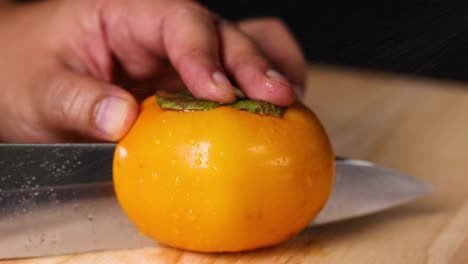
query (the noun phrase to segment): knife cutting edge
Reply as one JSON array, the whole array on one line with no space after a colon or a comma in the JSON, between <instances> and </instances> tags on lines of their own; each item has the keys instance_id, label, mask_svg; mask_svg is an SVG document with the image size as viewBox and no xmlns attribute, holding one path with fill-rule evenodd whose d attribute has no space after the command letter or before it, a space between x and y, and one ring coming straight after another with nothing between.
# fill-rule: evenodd
<instances>
[{"instance_id":1,"label":"knife cutting edge","mask_svg":"<svg viewBox=\"0 0 468 264\"><path fill-rule=\"evenodd\" d=\"M102 250L132 248L155 245L157 242L141 234L125 215L114 195L112 180L112 162L115 144L0 144L0 259L18 258L68 254ZM400 205L431 192L432 187L414 177L408 176L398 171L365 161L337 157L335 182L331 196L325 207L311 225L320 225L371 214Z\"/></svg>"}]
</instances>

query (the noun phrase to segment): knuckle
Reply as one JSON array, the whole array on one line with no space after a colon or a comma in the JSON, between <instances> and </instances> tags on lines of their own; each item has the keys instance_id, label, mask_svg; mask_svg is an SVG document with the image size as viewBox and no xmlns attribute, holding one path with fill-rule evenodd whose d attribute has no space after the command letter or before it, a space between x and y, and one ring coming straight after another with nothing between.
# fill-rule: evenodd
<instances>
[{"instance_id":1,"label":"knuckle","mask_svg":"<svg viewBox=\"0 0 468 264\"><path fill-rule=\"evenodd\" d=\"M213 57L210 51L201 49L199 48L192 48L194 49L189 49L182 52L175 58L175 66L180 69L180 68L185 66L186 65L190 65L195 63L209 60L209 58Z\"/></svg>"},{"instance_id":2,"label":"knuckle","mask_svg":"<svg viewBox=\"0 0 468 264\"><path fill-rule=\"evenodd\" d=\"M261 51L258 46L254 39L249 36L245 34L237 34L232 36L231 42L232 42L229 46L230 53L224 55L230 57L230 59L237 61L255 57L261 57Z\"/></svg>"},{"instance_id":3,"label":"knuckle","mask_svg":"<svg viewBox=\"0 0 468 264\"><path fill-rule=\"evenodd\" d=\"M212 13L206 8L196 3L192 2L184 2L186 3L175 5L172 9L173 14L185 15L211 18L212 17Z\"/></svg>"},{"instance_id":4,"label":"knuckle","mask_svg":"<svg viewBox=\"0 0 468 264\"><path fill-rule=\"evenodd\" d=\"M232 60L230 64L231 64L229 68L233 70L232 71L236 72L241 69L247 67L262 68L268 68L269 64L268 62L262 55L258 54L254 54L250 53L250 54L242 56L238 56Z\"/></svg>"},{"instance_id":5,"label":"knuckle","mask_svg":"<svg viewBox=\"0 0 468 264\"><path fill-rule=\"evenodd\" d=\"M80 89L79 84L74 80L66 78L59 78L51 83L48 105L51 108L47 109L48 114L52 116L54 120L62 125L69 123L81 123L86 114L88 114L86 100L82 94L82 89Z\"/></svg>"},{"instance_id":6,"label":"knuckle","mask_svg":"<svg viewBox=\"0 0 468 264\"><path fill-rule=\"evenodd\" d=\"M176 4L171 8L169 10L165 15L163 19L163 24L168 22L181 21L197 21L198 23L202 23L208 27L212 27L215 23L215 17L211 11L202 6L195 3L191 3Z\"/></svg>"},{"instance_id":7,"label":"knuckle","mask_svg":"<svg viewBox=\"0 0 468 264\"><path fill-rule=\"evenodd\" d=\"M112 47L110 48L119 49L122 44L120 43L125 43L132 40L130 32L128 20L125 15L122 11L115 11L111 12L106 10L102 12L101 16L102 16L105 22L103 25L103 30L106 32L102 32L106 35L107 40Z\"/></svg>"}]
</instances>

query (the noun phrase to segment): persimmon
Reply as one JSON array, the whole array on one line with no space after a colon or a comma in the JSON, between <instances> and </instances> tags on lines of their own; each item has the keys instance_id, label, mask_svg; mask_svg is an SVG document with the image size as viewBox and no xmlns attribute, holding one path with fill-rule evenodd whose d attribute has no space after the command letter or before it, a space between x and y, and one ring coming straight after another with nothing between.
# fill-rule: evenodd
<instances>
[{"instance_id":1,"label":"persimmon","mask_svg":"<svg viewBox=\"0 0 468 264\"><path fill-rule=\"evenodd\" d=\"M193 251L208 252L233 252L254 249L278 244L289 239L302 230L316 217L328 199L332 189L334 174L334 155L327 135L319 120L311 110L299 102L283 110L263 102L243 101L230 106L209 102L186 101L177 97L159 95L149 97L142 103L141 110L136 122L125 137L118 143L114 157L113 172L115 191L120 204L132 222L146 235L166 245Z\"/></svg>"}]
</instances>

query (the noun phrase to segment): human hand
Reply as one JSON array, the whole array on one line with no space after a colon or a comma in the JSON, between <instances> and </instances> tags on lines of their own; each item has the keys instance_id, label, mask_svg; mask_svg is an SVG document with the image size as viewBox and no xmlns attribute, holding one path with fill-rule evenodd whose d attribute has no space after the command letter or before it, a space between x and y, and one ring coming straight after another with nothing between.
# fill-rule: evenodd
<instances>
[{"instance_id":1,"label":"human hand","mask_svg":"<svg viewBox=\"0 0 468 264\"><path fill-rule=\"evenodd\" d=\"M120 139L132 125L138 113L138 100L154 93L155 89L175 90L187 87L196 97L223 102L234 101L233 85L229 79L233 79L248 97L281 105L290 105L296 99L292 87L303 87L305 62L301 51L293 37L279 20L271 19L255 19L234 23L225 20L193 1L185 0L143 0L139 1L111 0L51 1L13 6L0 10L0 93L0 140L14 142L48 142L94 140L114 141Z\"/></svg>"}]
</instances>

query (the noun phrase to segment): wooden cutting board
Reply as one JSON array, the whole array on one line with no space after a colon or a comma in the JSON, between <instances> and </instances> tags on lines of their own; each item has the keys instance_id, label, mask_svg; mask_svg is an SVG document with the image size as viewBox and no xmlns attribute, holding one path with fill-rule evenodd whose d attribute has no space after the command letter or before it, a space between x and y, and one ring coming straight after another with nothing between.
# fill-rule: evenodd
<instances>
[{"instance_id":1,"label":"wooden cutting board","mask_svg":"<svg viewBox=\"0 0 468 264\"><path fill-rule=\"evenodd\" d=\"M132 250L114 251L44 258L0 262L12 264L131 263L293 263L426 263L431 264L454 263L468 263L468 84L419 79L406 76L353 71L328 67L310 66L308 88L305 101L319 116L331 137L336 154L369 160L401 170L434 185L436 191L429 196L392 210L366 217L308 229L286 243L272 248L238 254L200 254L181 251L166 247L144 248Z\"/></svg>"}]
</instances>

